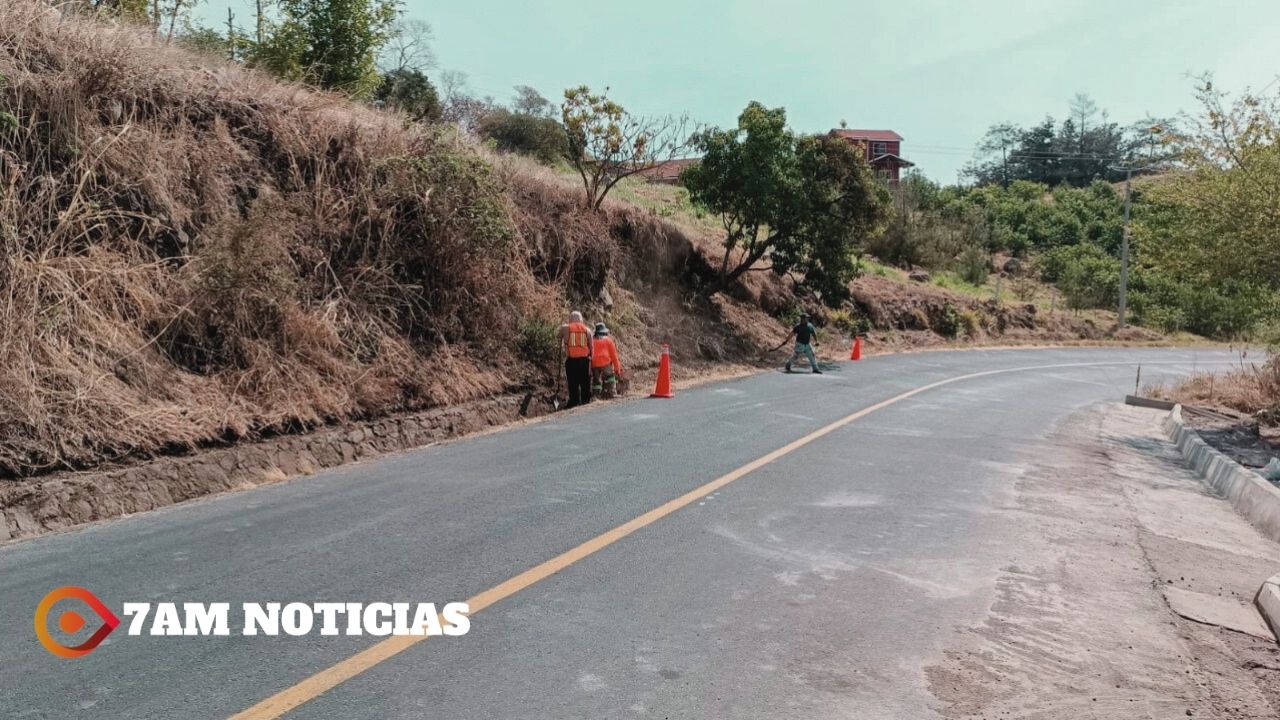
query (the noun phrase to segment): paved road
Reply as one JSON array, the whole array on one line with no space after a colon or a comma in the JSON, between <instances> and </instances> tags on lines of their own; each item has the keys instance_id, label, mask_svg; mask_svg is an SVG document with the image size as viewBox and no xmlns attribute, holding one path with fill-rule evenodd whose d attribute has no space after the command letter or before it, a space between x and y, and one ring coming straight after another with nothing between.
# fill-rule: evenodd
<instances>
[{"instance_id":1,"label":"paved road","mask_svg":"<svg viewBox=\"0 0 1280 720\"><path fill-rule=\"evenodd\" d=\"M935 657L942 631L981 618L992 599L997 542L1008 541L986 511L1007 501L1012 487L1005 467L1020 448L1041 441L1061 417L1098 401L1117 399L1133 387L1135 364L1142 363L1144 382L1228 361L1224 351L1143 349L1057 349L926 353L878 357L834 367L824 376L767 374L682 391L675 400L627 402L265 487L0 547L0 717L225 718L377 643L372 637L239 637L215 638L127 637L121 627L94 654L75 660L57 659L40 648L32 632L32 611L46 591L66 583L87 586L118 612L123 601L345 601L461 601L856 411L932 382L989 370L1011 370L941 385L885 407L825 435L477 614L468 636L424 641L299 706L292 718L932 717L935 710L920 668Z\"/></svg>"}]
</instances>

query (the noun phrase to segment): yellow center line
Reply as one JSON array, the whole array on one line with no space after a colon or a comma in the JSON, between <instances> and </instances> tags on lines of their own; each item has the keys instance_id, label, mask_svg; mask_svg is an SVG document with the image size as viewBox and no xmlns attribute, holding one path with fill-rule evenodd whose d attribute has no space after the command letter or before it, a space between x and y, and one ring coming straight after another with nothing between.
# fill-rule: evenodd
<instances>
[{"instance_id":1,"label":"yellow center line","mask_svg":"<svg viewBox=\"0 0 1280 720\"><path fill-rule=\"evenodd\" d=\"M515 594L713 492L784 456L868 415L924 392L953 383L999 374L1062 368L1116 366L1132 366L1139 362L1067 363L991 370L958 376L920 386L864 408L837 420L581 544L467 599L471 615ZM382 641L269 697L233 716L229 720L274 720L331 689L425 640L429 635L416 636L395 636ZM1140 363L1144 365L1186 365L1191 361L1160 361Z\"/></svg>"}]
</instances>

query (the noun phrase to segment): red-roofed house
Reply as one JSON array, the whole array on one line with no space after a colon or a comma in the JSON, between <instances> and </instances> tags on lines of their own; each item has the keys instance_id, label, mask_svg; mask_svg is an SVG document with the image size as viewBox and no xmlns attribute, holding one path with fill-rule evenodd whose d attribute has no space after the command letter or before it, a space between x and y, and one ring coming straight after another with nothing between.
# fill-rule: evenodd
<instances>
[{"instance_id":1,"label":"red-roofed house","mask_svg":"<svg viewBox=\"0 0 1280 720\"><path fill-rule=\"evenodd\" d=\"M679 184L679 177L683 170L700 160L700 158L681 158L657 163L651 167L641 170L637 174L651 182L672 185Z\"/></svg>"},{"instance_id":2,"label":"red-roofed house","mask_svg":"<svg viewBox=\"0 0 1280 720\"><path fill-rule=\"evenodd\" d=\"M830 135L844 139L862 147L867 160L875 170L878 176L891 182L898 182L901 168L913 167L915 165L901 157L901 145L903 138L895 132L888 130L849 129L842 128L831 130Z\"/></svg>"}]
</instances>

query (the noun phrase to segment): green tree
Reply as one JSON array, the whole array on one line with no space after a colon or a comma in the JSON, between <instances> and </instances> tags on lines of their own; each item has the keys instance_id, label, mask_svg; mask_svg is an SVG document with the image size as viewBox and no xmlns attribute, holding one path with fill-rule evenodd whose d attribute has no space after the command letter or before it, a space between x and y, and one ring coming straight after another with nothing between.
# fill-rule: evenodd
<instances>
[{"instance_id":1,"label":"green tree","mask_svg":"<svg viewBox=\"0 0 1280 720\"><path fill-rule=\"evenodd\" d=\"M1168 273L1213 285L1230 280L1260 284L1280 292L1280 178L1280 92L1270 98L1247 94L1231 100L1205 79L1197 90L1202 109L1185 140L1187 147L1183 160L1186 169L1154 184L1145 195L1154 212L1135 227L1135 236L1145 259Z\"/></svg>"},{"instance_id":2,"label":"green tree","mask_svg":"<svg viewBox=\"0 0 1280 720\"><path fill-rule=\"evenodd\" d=\"M267 30L264 38L251 55L251 62L284 77L309 82L323 88L338 90L361 98L373 92L382 82L375 61L379 51L392 38L397 9L396 0L280 0L281 20Z\"/></svg>"},{"instance_id":3,"label":"green tree","mask_svg":"<svg viewBox=\"0 0 1280 720\"><path fill-rule=\"evenodd\" d=\"M547 165L554 164L557 159L564 157L568 150L568 139L562 126L556 120L547 117L498 108L487 114L480 120L478 129L481 136L492 141L501 152L513 152L530 156Z\"/></svg>"},{"instance_id":4,"label":"green tree","mask_svg":"<svg viewBox=\"0 0 1280 720\"><path fill-rule=\"evenodd\" d=\"M1166 329L1184 329L1217 338L1241 338L1264 327L1280 310L1280 158L1280 94L1268 97L1248 93L1232 98L1215 88L1211 80L1205 77L1196 90L1202 110L1187 120L1186 131L1171 145L1182 148L1181 169L1149 184L1135 207L1134 244L1139 273L1135 277L1134 310L1142 322Z\"/></svg>"},{"instance_id":5,"label":"green tree","mask_svg":"<svg viewBox=\"0 0 1280 720\"><path fill-rule=\"evenodd\" d=\"M643 118L631 114L607 96L608 88L602 93L593 93L588 86L566 89L561 107L562 122L567 136L567 159L579 174L583 182L586 207L598 210L609 192L622 179L649 169L664 161L672 159L688 146L686 118Z\"/></svg>"},{"instance_id":6,"label":"green tree","mask_svg":"<svg viewBox=\"0 0 1280 720\"><path fill-rule=\"evenodd\" d=\"M1052 186L1066 184L1076 187L1086 187L1097 179L1112 181L1122 179L1123 173L1115 167L1127 163L1169 162L1170 142L1175 136L1173 123L1166 119L1147 118L1126 128L1112 122L1088 95L1076 94L1068 104L1068 117L1059 124L1050 115L1038 124L1028 127L1007 123L992 125L978 146L975 160L966 167L966 173L980 185L999 184L1008 187L1013 181L1024 180Z\"/></svg>"},{"instance_id":7,"label":"green tree","mask_svg":"<svg viewBox=\"0 0 1280 720\"><path fill-rule=\"evenodd\" d=\"M228 58L232 49L232 41L218 30L197 25L188 27L176 37L176 42L183 47L202 54L223 59Z\"/></svg>"},{"instance_id":8,"label":"green tree","mask_svg":"<svg viewBox=\"0 0 1280 720\"><path fill-rule=\"evenodd\" d=\"M834 305L847 296L847 284L856 275L859 250L864 239L884 229L890 198L886 187L875 179L862 155L848 142L827 136L797 137L786 125L785 110L752 103L743 111L735 128L706 130L695 135L693 145L704 157L685 171L681 179L694 203L720 216L726 232L720 271L721 287L754 270L771 270L780 274L794 271L802 273L804 285L818 292L826 304Z\"/></svg>"},{"instance_id":9,"label":"green tree","mask_svg":"<svg viewBox=\"0 0 1280 720\"><path fill-rule=\"evenodd\" d=\"M406 68L389 71L383 75L380 84L373 94L374 99L383 103L386 107L406 113L413 121L426 122L438 122L442 116L442 107L436 89L427 76L417 69Z\"/></svg>"}]
</instances>

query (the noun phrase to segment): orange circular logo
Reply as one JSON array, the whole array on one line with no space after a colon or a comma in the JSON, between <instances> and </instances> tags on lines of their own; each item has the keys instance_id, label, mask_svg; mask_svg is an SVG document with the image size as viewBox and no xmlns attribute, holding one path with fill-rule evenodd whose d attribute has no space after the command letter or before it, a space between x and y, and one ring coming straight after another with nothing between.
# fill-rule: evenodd
<instances>
[{"instance_id":1,"label":"orange circular logo","mask_svg":"<svg viewBox=\"0 0 1280 720\"><path fill-rule=\"evenodd\" d=\"M42 645L50 652L63 658L74 658L86 655L98 646L119 624L119 619L94 595L86 589L78 586L63 586L52 591L43 598L37 607L34 619L35 632ZM102 626L83 642L72 647L57 641L48 630L49 613L58 602L65 599L78 599L90 607L103 621ZM83 628L87 622L82 615L74 610L66 610L57 617L58 628L69 635L74 634Z\"/></svg>"}]
</instances>

